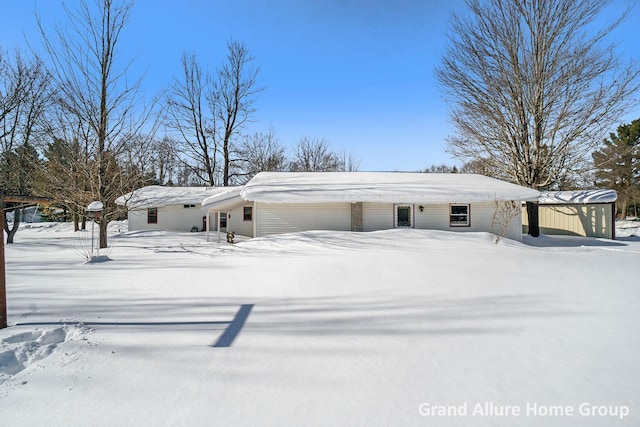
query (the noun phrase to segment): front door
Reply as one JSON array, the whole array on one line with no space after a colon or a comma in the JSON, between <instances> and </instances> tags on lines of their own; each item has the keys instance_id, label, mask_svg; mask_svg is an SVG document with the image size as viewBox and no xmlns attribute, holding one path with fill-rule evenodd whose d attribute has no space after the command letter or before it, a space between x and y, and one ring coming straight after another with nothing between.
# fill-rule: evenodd
<instances>
[{"instance_id":1,"label":"front door","mask_svg":"<svg viewBox=\"0 0 640 427\"><path fill-rule=\"evenodd\" d=\"M395 215L394 213L395 221L395 228L414 228L414 222L413 205L397 204L395 207Z\"/></svg>"}]
</instances>

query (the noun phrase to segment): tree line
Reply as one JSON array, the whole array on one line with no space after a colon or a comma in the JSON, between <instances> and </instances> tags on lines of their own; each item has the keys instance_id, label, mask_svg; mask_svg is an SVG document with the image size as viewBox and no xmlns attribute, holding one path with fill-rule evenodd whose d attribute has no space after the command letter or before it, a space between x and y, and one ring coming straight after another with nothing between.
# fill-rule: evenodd
<instances>
[{"instance_id":1,"label":"tree line","mask_svg":"<svg viewBox=\"0 0 640 427\"><path fill-rule=\"evenodd\" d=\"M223 63L212 73L205 73L195 54L183 53L181 72L163 93L145 100L141 91L142 77L133 77L132 61L123 61L121 48L124 30L129 22L134 0L80 0L74 8L64 5L65 21L56 23L53 30L47 29L40 15L35 15L42 42L39 52L32 45L29 56L20 51L8 52L0 48L0 193L7 195L37 196L49 198L73 220L78 230L82 225L86 206L93 201L103 202L104 209L99 220L100 247L107 247L107 224L123 215L114 202L117 197L148 184L225 186L243 183L260 171L317 171L358 169L354 158L332 150L328 142L321 138L301 137L290 157L274 130L248 134L246 125L256 118L255 100L263 88L258 85L259 68L245 43L229 39ZM20 218L20 203L5 203L2 209L13 214L12 229L6 219L4 226L11 242Z\"/></svg>"},{"instance_id":2,"label":"tree line","mask_svg":"<svg viewBox=\"0 0 640 427\"><path fill-rule=\"evenodd\" d=\"M100 223L100 247L107 245L107 223L121 215L114 203L115 198L147 183L212 186L240 184L262 170L318 171L323 170L355 170L358 166L353 157L333 151L325 139L302 137L289 157L274 130L247 134L247 125L256 119L256 97L265 89L257 83L260 69L246 44L231 39L227 44L225 58L213 72L206 72L194 53L183 53L180 74L170 83L167 91L148 101L141 92L142 78L133 77L132 63L124 61L121 53L122 33L129 20L133 0L80 0L73 9L65 6L65 20L49 31L37 15L42 47L38 54L0 51L0 188L3 193L49 197L79 222L88 203L97 199L105 206ZM629 13L598 29L595 21L611 0L466 0L466 11L453 17L447 48L435 73L450 106L454 132L447 140L447 150L463 164L459 171L477 172L541 190L575 188L587 183L613 187L620 193L621 205L637 203L637 161L627 161L631 152L637 159L637 142L632 142L634 123L605 138L610 131L637 102L640 70L636 61L623 59L606 39ZM633 164L630 172L619 164Z\"/></svg>"}]
</instances>

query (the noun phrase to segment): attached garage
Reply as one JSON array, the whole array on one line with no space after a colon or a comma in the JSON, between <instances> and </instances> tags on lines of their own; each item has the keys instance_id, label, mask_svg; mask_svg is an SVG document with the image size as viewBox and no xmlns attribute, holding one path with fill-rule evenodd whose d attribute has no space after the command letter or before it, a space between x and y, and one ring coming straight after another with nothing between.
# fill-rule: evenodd
<instances>
[{"instance_id":1,"label":"attached garage","mask_svg":"<svg viewBox=\"0 0 640 427\"><path fill-rule=\"evenodd\" d=\"M578 191L569 191L547 192L541 193L538 205L538 210L540 233L550 235L569 235L602 238L615 239L615 217L617 193L613 190L582 190ZM528 220L525 208L523 206L523 232L528 233Z\"/></svg>"},{"instance_id":2,"label":"attached garage","mask_svg":"<svg viewBox=\"0 0 640 427\"><path fill-rule=\"evenodd\" d=\"M280 204L256 202L256 236L263 236L277 234L297 232L321 229L328 230L351 231L351 203L306 204L302 203L284 203Z\"/></svg>"}]
</instances>

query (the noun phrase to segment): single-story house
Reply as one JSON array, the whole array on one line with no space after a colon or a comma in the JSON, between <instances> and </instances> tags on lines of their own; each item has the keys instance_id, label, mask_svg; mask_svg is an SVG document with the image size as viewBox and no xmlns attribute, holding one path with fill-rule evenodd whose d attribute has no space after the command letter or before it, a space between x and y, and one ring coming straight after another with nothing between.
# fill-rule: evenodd
<instances>
[{"instance_id":1,"label":"single-story house","mask_svg":"<svg viewBox=\"0 0 640 427\"><path fill-rule=\"evenodd\" d=\"M510 201L514 207L515 217L504 231L505 237L520 240L522 227L520 205L522 201L538 200L540 193L535 190L484 176L472 174L401 173L391 172L261 172L244 185L207 198L201 204L208 217L219 217L226 212L227 230L250 237L313 230L368 231L398 228L413 228L458 231L481 231L497 233L496 214L499 201Z\"/></svg>"},{"instance_id":2,"label":"single-story house","mask_svg":"<svg viewBox=\"0 0 640 427\"><path fill-rule=\"evenodd\" d=\"M129 231L148 230L197 231L203 231L207 228L206 223L206 216L202 211L202 200L228 190L228 187L169 187L153 185L141 188L121 196L116 200L116 204L127 207Z\"/></svg>"},{"instance_id":3,"label":"single-story house","mask_svg":"<svg viewBox=\"0 0 640 427\"><path fill-rule=\"evenodd\" d=\"M615 226L617 194L615 190L602 190L553 191L541 193L538 203L538 221L540 233L550 235L568 235L615 239ZM528 233L528 220L524 206L523 209L523 232Z\"/></svg>"}]
</instances>

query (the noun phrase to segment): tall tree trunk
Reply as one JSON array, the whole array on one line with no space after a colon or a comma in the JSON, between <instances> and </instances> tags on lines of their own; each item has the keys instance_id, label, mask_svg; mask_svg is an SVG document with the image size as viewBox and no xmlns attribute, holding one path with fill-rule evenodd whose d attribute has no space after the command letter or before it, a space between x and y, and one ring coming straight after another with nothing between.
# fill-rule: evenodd
<instances>
[{"instance_id":1,"label":"tall tree trunk","mask_svg":"<svg viewBox=\"0 0 640 427\"><path fill-rule=\"evenodd\" d=\"M103 211L102 214L102 219L101 217L99 221L100 239L100 243L99 247L102 249L107 247L107 235L108 223L109 222L104 219L105 211Z\"/></svg>"},{"instance_id":2,"label":"tall tree trunk","mask_svg":"<svg viewBox=\"0 0 640 427\"><path fill-rule=\"evenodd\" d=\"M625 199L620 200L619 207L620 205L620 211L619 218L623 220L625 220L626 219L628 206L627 198L623 198Z\"/></svg>"}]
</instances>

